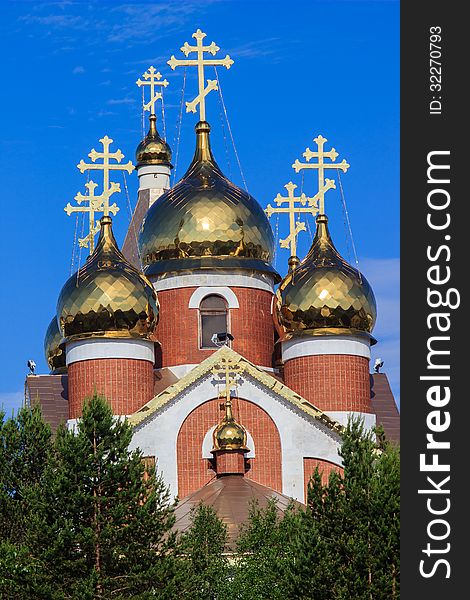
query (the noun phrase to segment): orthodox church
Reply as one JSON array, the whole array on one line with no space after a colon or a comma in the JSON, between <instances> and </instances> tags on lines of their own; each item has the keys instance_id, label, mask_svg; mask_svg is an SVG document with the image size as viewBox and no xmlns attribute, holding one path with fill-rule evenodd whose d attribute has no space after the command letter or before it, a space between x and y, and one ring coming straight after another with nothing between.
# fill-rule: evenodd
<instances>
[{"instance_id":1,"label":"orthodox church","mask_svg":"<svg viewBox=\"0 0 470 600\"><path fill-rule=\"evenodd\" d=\"M282 511L292 499L304 503L308 481L317 466L326 478L331 470L341 469L341 431L351 414L362 417L367 428L382 424L389 438L398 442L398 414L385 373L370 373L370 350L376 314L374 293L365 277L339 255L330 234L324 199L336 182L325 177L326 169L347 172L347 161L337 162L338 152L324 149L327 140L320 135L315 138L317 149L304 151L305 162L295 160L293 170L314 169L319 181L315 196L295 195L296 184L286 184L288 196L277 195L274 206L263 209L253 196L230 181L219 168L211 148L211 128L206 118L205 96L218 88L218 80L205 79L204 70L207 65L230 68L232 58L214 59L219 49L214 42L204 46L205 34L198 30L193 36L196 45L185 43L181 49L187 59L169 59L170 68L197 66L200 93L186 105L187 112L199 112L194 141L194 158L181 179L171 188L172 150L157 130L156 104L168 82L152 67L136 83L149 92L149 101L142 106L150 113L148 133L137 147L135 168L139 182L138 199L121 251L113 234L113 219L118 207L109 200L121 187L110 180L117 170L133 172L133 163L123 164L121 151L111 152L111 138L101 138L102 152L90 151L91 163L79 162L80 172L103 174L102 194L95 194L98 183L87 181L87 194L77 194L75 206L67 205L66 214L81 213L89 219L89 233L79 243L90 250L89 258L64 285L58 297L57 309L44 338L50 373L26 377L26 403L40 403L44 415L54 428L62 419L74 428L85 398L97 391L106 397L116 415L125 416L134 428L133 443L162 475L173 496L178 496L177 527L188 527L190 508L201 501L213 505L232 533L247 516L250 498L263 504L273 497ZM280 245L291 250L284 278L272 267L275 241L269 218L275 212L289 217L289 235ZM310 250L304 258L297 257L297 237L305 228L299 217L307 213L316 217L316 230Z\"/></svg>"}]
</instances>

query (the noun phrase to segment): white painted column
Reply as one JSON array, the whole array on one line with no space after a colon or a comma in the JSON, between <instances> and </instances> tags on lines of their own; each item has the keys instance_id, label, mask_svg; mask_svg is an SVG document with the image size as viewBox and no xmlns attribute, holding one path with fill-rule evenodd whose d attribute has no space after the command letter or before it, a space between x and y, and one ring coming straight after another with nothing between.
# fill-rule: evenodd
<instances>
[{"instance_id":1,"label":"white painted column","mask_svg":"<svg viewBox=\"0 0 470 600\"><path fill-rule=\"evenodd\" d=\"M327 335L298 337L282 342L282 357L284 362L294 358L319 355L350 355L363 357L370 360L370 342L368 338L358 335L342 335Z\"/></svg>"},{"instance_id":2,"label":"white painted column","mask_svg":"<svg viewBox=\"0 0 470 600\"><path fill-rule=\"evenodd\" d=\"M151 191L149 205L150 207L158 197L170 188L170 165L146 165L144 166L138 167L137 172L139 180L139 191L147 189Z\"/></svg>"},{"instance_id":3,"label":"white painted column","mask_svg":"<svg viewBox=\"0 0 470 600\"><path fill-rule=\"evenodd\" d=\"M116 358L140 360L145 360L154 364L155 358L154 342L142 339L116 338L90 338L69 342L66 344L66 362L67 366L73 363L80 361L98 359Z\"/></svg>"}]
</instances>

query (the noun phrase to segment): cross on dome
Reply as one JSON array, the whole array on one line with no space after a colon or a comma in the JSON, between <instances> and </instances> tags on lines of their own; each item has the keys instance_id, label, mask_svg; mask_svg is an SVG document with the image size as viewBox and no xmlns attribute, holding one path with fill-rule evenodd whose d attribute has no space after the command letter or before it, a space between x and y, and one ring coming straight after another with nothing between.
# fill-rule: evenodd
<instances>
[{"instance_id":1,"label":"cross on dome","mask_svg":"<svg viewBox=\"0 0 470 600\"><path fill-rule=\"evenodd\" d=\"M120 210L115 202L110 206L109 199L115 192L121 192L120 183L110 182L109 176L110 170L117 170L126 171L130 174L133 171L134 167L131 161L125 164L120 164L124 156L120 149L114 152L109 151L113 140L106 135L99 140L103 147L103 152L98 152L93 148L88 155L91 159L93 163L85 163L82 158L77 166L82 174L87 170L97 170L103 172L103 189L101 194L96 195L95 190L99 185L93 181L89 181L85 186L88 190L88 194L84 194L78 193L74 198L80 206L72 206L69 202L64 209L68 216L75 212L89 213L88 235L78 240L81 247L90 247L90 255L93 251L94 247L94 237L99 230L99 222L95 221L95 214L101 212L105 216L114 215ZM99 159L103 159L101 163L95 162ZM111 163L110 160L115 160L117 163Z\"/></svg>"},{"instance_id":2,"label":"cross on dome","mask_svg":"<svg viewBox=\"0 0 470 600\"><path fill-rule=\"evenodd\" d=\"M313 151L307 147L303 155L307 162L303 163L296 159L292 166L296 173L305 169L318 169L318 191L313 199L318 200L319 214L325 214L324 195L330 189L336 189L334 180L329 179L325 179L325 169L340 169L345 173L350 166L344 159L341 163L335 163L338 154L334 147L329 151L324 151L324 145L328 140L321 135L313 139L317 146L317 151ZM318 158L318 163L313 163L308 162L313 158ZM331 159L332 163L325 163L325 158Z\"/></svg>"},{"instance_id":3,"label":"cross on dome","mask_svg":"<svg viewBox=\"0 0 470 600\"><path fill-rule=\"evenodd\" d=\"M109 211L109 197L116 191L121 192L120 184L115 183L112 190L109 178L109 171L116 170L126 171L130 174L135 169L131 161L125 164L119 164L124 157L120 149L114 152L110 152L109 150L113 140L106 135L99 140L103 147L103 152L98 152L93 148L88 155L91 159L92 163L85 163L82 158L77 166L81 173L88 169L93 170L99 170L103 171L103 193L104 197L103 208L103 215L108 217ZM103 163L95 163L99 159L103 159ZM110 163L110 160L115 160L117 163Z\"/></svg>"},{"instance_id":4,"label":"cross on dome","mask_svg":"<svg viewBox=\"0 0 470 600\"><path fill-rule=\"evenodd\" d=\"M139 78L135 83L140 87L145 86L149 86L150 90L150 99L147 103L143 100L143 111L150 111L151 114L155 114L155 105L156 101L163 98L162 93L154 91L157 86L164 87L166 88L169 84L168 80L165 79L161 81L162 77L161 73L156 71L157 70L152 66L142 75L143 79Z\"/></svg>"},{"instance_id":5,"label":"cross on dome","mask_svg":"<svg viewBox=\"0 0 470 600\"><path fill-rule=\"evenodd\" d=\"M208 53L215 56L220 49L214 42L207 46L203 46L203 40L207 35L199 29L191 35L196 41L196 46L190 46L187 41L180 49L187 58L191 52L197 52L197 59L176 59L173 54L167 63L173 71L178 66L196 66L198 69L198 86L199 92L195 99L190 102L186 102L186 112L196 112L196 108L199 104L200 117L200 121L206 121L205 98L209 92L218 89L217 80L207 80L207 87L205 83L204 66L223 66L229 69L234 62L227 54L224 59L204 59L204 53Z\"/></svg>"},{"instance_id":6,"label":"cross on dome","mask_svg":"<svg viewBox=\"0 0 470 600\"><path fill-rule=\"evenodd\" d=\"M212 373L217 377L225 381L225 387L223 391L219 393L219 397L225 396L226 401L231 407L231 389L236 386L240 375L244 370L244 366L238 362L229 357L222 357L219 362L211 369Z\"/></svg>"},{"instance_id":7,"label":"cross on dome","mask_svg":"<svg viewBox=\"0 0 470 600\"><path fill-rule=\"evenodd\" d=\"M84 185L88 190L88 194L78 193L74 198L80 206L72 206L69 202L64 209L68 216L75 212L81 212L88 213L89 218L88 229L88 233L84 238L78 238L79 246L84 248L89 246L91 255L94 249L94 237L100 229L100 224L98 220L95 221L95 213L99 212L103 212L103 205L108 202L108 211L114 215L120 210L116 203L109 205L108 201L111 194L118 190L119 185L111 182L110 191L96 196L94 192L98 184L91 180Z\"/></svg>"},{"instance_id":8,"label":"cross on dome","mask_svg":"<svg viewBox=\"0 0 470 600\"><path fill-rule=\"evenodd\" d=\"M289 215L289 235L284 239L279 242L281 248L290 248L290 256L293 257L297 256L297 237L300 232L306 230L305 223L300 221L300 213L308 213L314 216L319 212L318 206L318 202L315 198L309 198L303 193L299 196L294 196L294 191L298 186L291 181L284 186L289 194L285 198L278 193L274 200L278 207L287 203L287 207L283 208L274 208L269 203L265 211L269 218L274 214L284 213ZM298 216L297 222L295 219L296 212Z\"/></svg>"}]
</instances>

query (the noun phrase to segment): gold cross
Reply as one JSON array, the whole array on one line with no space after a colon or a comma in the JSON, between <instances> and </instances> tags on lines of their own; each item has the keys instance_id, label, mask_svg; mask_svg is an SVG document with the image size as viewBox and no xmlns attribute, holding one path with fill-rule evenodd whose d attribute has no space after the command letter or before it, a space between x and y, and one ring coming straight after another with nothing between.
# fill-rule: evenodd
<instances>
[{"instance_id":1,"label":"gold cross","mask_svg":"<svg viewBox=\"0 0 470 600\"><path fill-rule=\"evenodd\" d=\"M315 197L319 199L319 208L320 214L325 214L324 197L325 193L330 189L336 189L334 180L325 179L324 174L324 169L340 169L345 173L350 166L344 159L341 163L335 163L338 154L334 148L327 152L324 152L323 148L327 139L320 135L314 139L319 151L314 152L308 148L303 154L308 163L301 163L297 158L292 167L297 173L301 170L306 169L318 169L318 186L319 190ZM310 160L315 157L319 158L317 163L309 163ZM329 163L323 162L325 158L329 158L333 162Z\"/></svg>"},{"instance_id":2,"label":"gold cross","mask_svg":"<svg viewBox=\"0 0 470 600\"><path fill-rule=\"evenodd\" d=\"M96 182L90 181L84 185L88 190L87 196L79 193L74 198L80 206L72 206L69 202L64 209L68 216L75 212L81 212L88 213L89 219L88 234L84 237L78 239L80 247L90 247L90 254L94 251L94 237L100 228L99 221L95 221L95 213L99 212L103 212L103 208L105 201L109 200L110 193L98 195L95 195L94 191L97 186ZM108 211L114 215L120 210L115 203L108 207ZM111 184L112 194L116 190L112 187L118 184ZM88 203L82 207L82 202Z\"/></svg>"},{"instance_id":3,"label":"gold cross","mask_svg":"<svg viewBox=\"0 0 470 600\"><path fill-rule=\"evenodd\" d=\"M161 92L155 92L155 86L162 86L166 88L170 83L165 79L161 82L162 75L152 66L141 76L145 79L143 80L139 78L136 83L139 87L144 86L150 86L150 99L148 103L143 102L143 108L145 111L149 110L151 114L155 114L155 104L158 99L162 99L163 97Z\"/></svg>"},{"instance_id":4,"label":"gold cross","mask_svg":"<svg viewBox=\"0 0 470 600\"><path fill-rule=\"evenodd\" d=\"M205 86L204 73L204 66L225 66L228 70L234 62L228 54L224 59L208 59L204 60L204 52L207 52L215 56L220 49L213 41L209 46L204 46L202 40L207 36L199 29L191 36L197 40L197 46L190 46L187 41L180 49L186 57L192 52L197 52L197 58L193 60L182 60L176 59L173 54L167 63L173 71L177 66L197 66L198 70L198 77L199 93L194 100L190 102L186 102L186 112L196 112L196 107L199 103L200 111L200 121L206 121L205 104L205 98L210 91L218 89L217 80L207 80L207 86Z\"/></svg>"},{"instance_id":5,"label":"gold cross","mask_svg":"<svg viewBox=\"0 0 470 600\"><path fill-rule=\"evenodd\" d=\"M298 218L297 223L295 221L295 213L311 213L314 217L318 212L318 203L315 198L309 198L303 193L298 197L294 196L294 191L298 186L292 182L290 182L284 186L288 193L287 197L283 197L278 193L274 200L278 206L287 203L287 208L274 208L269 203L265 211L269 218L275 213L285 213L289 214L289 236L283 240L280 240L280 248L290 248L290 256L296 256L297 248L297 237L300 231L305 231L305 223ZM307 207L301 209L297 202L303 207L308 203Z\"/></svg>"},{"instance_id":6,"label":"gold cross","mask_svg":"<svg viewBox=\"0 0 470 600\"><path fill-rule=\"evenodd\" d=\"M109 216L109 198L115 192L121 192L120 184L109 181L109 174L110 170L119 170L126 171L130 174L135 169L131 161L123 165L110 163L110 159L116 160L119 164L124 157L120 149L114 152L109 152L109 147L114 141L106 135L105 137L99 140L103 146L103 152L98 152L93 148L88 155L92 159L92 164L88 164L81 160L77 167L82 174L86 169L97 170L103 170L103 206L102 211L104 216ZM94 162L100 158L104 159L102 163Z\"/></svg>"},{"instance_id":7,"label":"gold cross","mask_svg":"<svg viewBox=\"0 0 470 600\"><path fill-rule=\"evenodd\" d=\"M231 389L236 385L239 376L244 370L243 365L228 357L229 358L222 357L217 365L212 368L212 373L220 378L225 377L225 387L223 391L219 393L219 397L225 396L226 405L231 405Z\"/></svg>"}]
</instances>

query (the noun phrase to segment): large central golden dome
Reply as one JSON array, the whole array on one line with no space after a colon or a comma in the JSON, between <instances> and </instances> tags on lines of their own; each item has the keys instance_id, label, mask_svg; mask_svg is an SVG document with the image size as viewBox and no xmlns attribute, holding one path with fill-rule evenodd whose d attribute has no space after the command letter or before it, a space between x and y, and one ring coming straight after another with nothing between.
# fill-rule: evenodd
<instances>
[{"instance_id":1,"label":"large central golden dome","mask_svg":"<svg viewBox=\"0 0 470 600\"><path fill-rule=\"evenodd\" d=\"M230 182L220 170L211 152L209 137L210 127L208 123L200 121L196 126L197 143L194 158L185 175L174 187L163 194L150 208L143 223L139 239L140 252L146 275L152 275L172 271L206 268L245 268L272 273L277 276L271 264L274 246L272 229L263 210L253 197Z\"/></svg>"},{"instance_id":2,"label":"large central golden dome","mask_svg":"<svg viewBox=\"0 0 470 600\"><path fill-rule=\"evenodd\" d=\"M83 267L66 282L59 296L57 308L57 318L66 341L91 337L120 337L149 339L158 321L159 308L155 292L148 279L128 263L118 248L111 227L111 218L105 215L101 220L100 236L96 248Z\"/></svg>"},{"instance_id":3,"label":"large central golden dome","mask_svg":"<svg viewBox=\"0 0 470 600\"><path fill-rule=\"evenodd\" d=\"M316 335L326 331L334 332L356 331L370 334L374 326L376 318L376 303L372 288L364 276L345 261L336 249L329 234L326 215L318 215L317 220L317 230L310 251L297 268L287 275L281 283L277 292L278 304L278 320L288 335L307 333Z\"/></svg>"}]
</instances>

